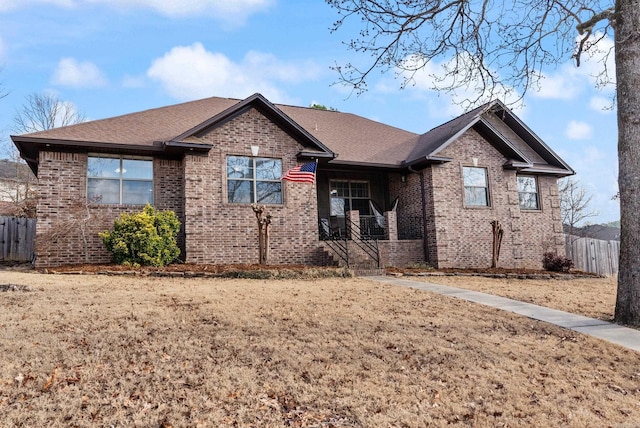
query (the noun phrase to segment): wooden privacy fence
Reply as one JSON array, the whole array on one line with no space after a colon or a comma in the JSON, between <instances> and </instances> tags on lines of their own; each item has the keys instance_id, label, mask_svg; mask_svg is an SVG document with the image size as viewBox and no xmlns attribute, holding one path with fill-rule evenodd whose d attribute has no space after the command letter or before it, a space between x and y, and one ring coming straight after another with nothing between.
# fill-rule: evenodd
<instances>
[{"instance_id":1,"label":"wooden privacy fence","mask_svg":"<svg viewBox=\"0 0 640 428\"><path fill-rule=\"evenodd\" d=\"M34 257L34 253L36 230L36 219L4 216L0 216L1 261L24 261L22 262L32 261Z\"/></svg>"},{"instance_id":2,"label":"wooden privacy fence","mask_svg":"<svg viewBox=\"0 0 640 428\"><path fill-rule=\"evenodd\" d=\"M618 274L618 266L620 250L620 241L608 241L589 238L584 238L570 235L566 235L566 253L568 258L572 259L574 265L574 269L595 273L606 276L612 276Z\"/></svg>"}]
</instances>

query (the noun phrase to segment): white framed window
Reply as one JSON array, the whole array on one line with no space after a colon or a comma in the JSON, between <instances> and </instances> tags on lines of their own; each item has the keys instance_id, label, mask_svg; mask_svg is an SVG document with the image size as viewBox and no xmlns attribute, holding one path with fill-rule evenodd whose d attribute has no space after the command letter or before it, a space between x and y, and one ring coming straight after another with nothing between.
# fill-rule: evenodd
<instances>
[{"instance_id":1,"label":"white framed window","mask_svg":"<svg viewBox=\"0 0 640 428\"><path fill-rule=\"evenodd\" d=\"M138 205L153 204L153 160L149 158L144 158L98 155L89 155L87 166L87 198L90 203L105 204L125 204Z\"/></svg>"},{"instance_id":2,"label":"white framed window","mask_svg":"<svg viewBox=\"0 0 640 428\"><path fill-rule=\"evenodd\" d=\"M527 210L539 210L540 208L538 193L537 178L534 176L517 176L517 182L519 201L520 208Z\"/></svg>"},{"instance_id":3,"label":"white framed window","mask_svg":"<svg viewBox=\"0 0 640 428\"><path fill-rule=\"evenodd\" d=\"M227 156L226 162L227 176L227 200L231 203L239 203L282 204L283 200L281 179L282 173L282 163L281 159L238 156Z\"/></svg>"},{"instance_id":4,"label":"white framed window","mask_svg":"<svg viewBox=\"0 0 640 428\"><path fill-rule=\"evenodd\" d=\"M463 167L464 198L465 206L472 207L489 207L489 189L487 169L482 167Z\"/></svg>"},{"instance_id":5,"label":"white framed window","mask_svg":"<svg viewBox=\"0 0 640 428\"><path fill-rule=\"evenodd\" d=\"M371 212L369 204L370 194L368 181L342 181L332 180L330 183L330 192L331 216L345 216L346 211L354 210L358 210L361 216L370 216Z\"/></svg>"}]
</instances>

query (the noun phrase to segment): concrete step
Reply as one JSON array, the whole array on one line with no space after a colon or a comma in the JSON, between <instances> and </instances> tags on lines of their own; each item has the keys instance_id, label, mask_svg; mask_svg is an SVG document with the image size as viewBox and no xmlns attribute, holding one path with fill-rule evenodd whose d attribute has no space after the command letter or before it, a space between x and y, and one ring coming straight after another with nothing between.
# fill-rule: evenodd
<instances>
[{"instance_id":1,"label":"concrete step","mask_svg":"<svg viewBox=\"0 0 640 428\"><path fill-rule=\"evenodd\" d=\"M377 264L370 256L357 246L353 244L349 246L349 268L353 270L359 270L366 271L378 269ZM337 266L345 267L346 265L345 261L338 255L334 251L328 244L322 242L321 246L328 259L332 259Z\"/></svg>"}]
</instances>

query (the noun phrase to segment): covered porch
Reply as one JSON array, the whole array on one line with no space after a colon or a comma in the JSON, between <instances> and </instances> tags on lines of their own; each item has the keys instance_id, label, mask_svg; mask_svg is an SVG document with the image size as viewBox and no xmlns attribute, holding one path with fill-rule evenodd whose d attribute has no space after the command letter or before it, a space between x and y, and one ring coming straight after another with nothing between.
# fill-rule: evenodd
<instances>
[{"instance_id":1,"label":"covered porch","mask_svg":"<svg viewBox=\"0 0 640 428\"><path fill-rule=\"evenodd\" d=\"M369 268L380 268L386 266L405 266L412 263L423 263L427 262L425 242L425 212L423 208L424 198L415 192L415 182L410 184L404 175L396 171L371 168L348 168L325 165L325 169L319 166L316 177L318 214L318 236L323 245L339 262L348 266L369 264Z\"/></svg>"},{"instance_id":2,"label":"covered porch","mask_svg":"<svg viewBox=\"0 0 640 428\"><path fill-rule=\"evenodd\" d=\"M392 182L404 182L405 178L401 174L384 171L332 169L319 169L317 175L318 230L320 239L352 239L353 235L365 239L388 240L412 240L424 238L424 214L421 208L421 200L415 200L408 204Z\"/></svg>"}]
</instances>

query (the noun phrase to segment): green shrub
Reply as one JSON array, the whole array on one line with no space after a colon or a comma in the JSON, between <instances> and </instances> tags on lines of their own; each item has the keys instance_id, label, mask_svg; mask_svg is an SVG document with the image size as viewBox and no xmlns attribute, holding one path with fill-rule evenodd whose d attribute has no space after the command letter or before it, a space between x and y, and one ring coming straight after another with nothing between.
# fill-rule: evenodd
<instances>
[{"instance_id":1,"label":"green shrub","mask_svg":"<svg viewBox=\"0 0 640 428\"><path fill-rule=\"evenodd\" d=\"M181 225L174 211L159 211L147 204L141 212L130 214L123 213L114 222L113 231L104 231L99 234L108 251L112 252L112 258L115 263L131 266L147 265L162 267L174 261L180 254L176 239Z\"/></svg>"}]
</instances>

